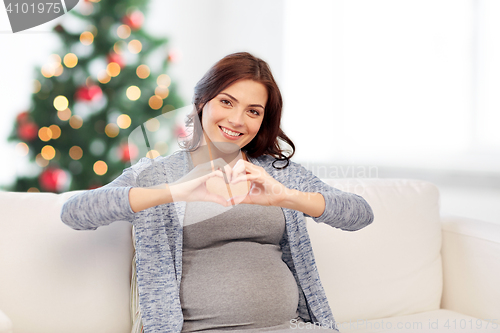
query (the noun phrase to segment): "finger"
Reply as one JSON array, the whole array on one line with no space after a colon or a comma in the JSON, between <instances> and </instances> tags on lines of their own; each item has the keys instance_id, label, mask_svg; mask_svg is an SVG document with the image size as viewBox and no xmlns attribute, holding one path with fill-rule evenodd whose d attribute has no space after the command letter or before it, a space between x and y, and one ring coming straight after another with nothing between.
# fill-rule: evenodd
<instances>
[{"instance_id":1,"label":"finger","mask_svg":"<svg viewBox=\"0 0 500 333\"><path fill-rule=\"evenodd\" d=\"M205 198L207 202L208 201L213 202L221 205L225 207L227 207L230 203L227 202L225 198L219 195L209 192Z\"/></svg>"},{"instance_id":2,"label":"finger","mask_svg":"<svg viewBox=\"0 0 500 333\"><path fill-rule=\"evenodd\" d=\"M258 177L263 177L269 174L262 168L263 167L257 166L247 161L242 161L242 166L238 167L241 168L236 170L238 171L243 170L243 172L239 172L247 175L251 174L255 175ZM245 169L241 169L242 167Z\"/></svg>"},{"instance_id":3,"label":"finger","mask_svg":"<svg viewBox=\"0 0 500 333\"><path fill-rule=\"evenodd\" d=\"M231 182L232 178L232 169L229 164L226 164L224 167L224 173L227 178L226 180L225 178L226 183L227 183Z\"/></svg>"},{"instance_id":4,"label":"finger","mask_svg":"<svg viewBox=\"0 0 500 333\"><path fill-rule=\"evenodd\" d=\"M234 184L236 184L243 181L248 181L255 182L260 184L264 184L265 182L266 181L258 176L260 175L248 174L244 174L246 175L241 175L233 179L231 183Z\"/></svg>"},{"instance_id":5,"label":"finger","mask_svg":"<svg viewBox=\"0 0 500 333\"><path fill-rule=\"evenodd\" d=\"M216 170L204 176L200 177L200 182L205 182L209 179L214 177L218 177L224 179L224 176L221 170Z\"/></svg>"},{"instance_id":6,"label":"finger","mask_svg":"<svg viewBox=\"0 0 500 333\"><path fill-rule=\"evenodd\" d=\"M227 184L229 183L228 178L226 174L223 170L219 170L221 171L223 175L223 179L226 184Z\"/></svg>"},{"instance_id":7,"label":"finger","mask_svg":"<svg viewBox=\"0 0 500 333\"><path fill-rule=\"evenodd\" d=\"M224 179L226 183L229 183L232 178L232 169L230 165L226 163L225 159L219 158L215 160L214 159L213 163L215 170L222 170L222 172L224 175Z\"/></svg>"},{"instance_id":8,"label":"finger","mask_svg":"<svg viewBox=\"0 0 500 333\"><path fill-rule=\"evenodd\" d=\"M220 170L215 170L217 171L213 171L210 175L212 176L210 177L215 177L215 176L220 178L224 178L223 172Z\"/></svg>"},{"instance_id":9,"label":"finger","mask_svg":"<svg viewBox=\"0 0 500 333\"><path fill-rule=\"evenodd\" d=\"M236 175L237 173L241 173L246 170L244 161L245 160L241 159L237 161L232 170L233 171L233 175Z\"/></svg>"},{"instance_id":10,"label":"finger","mask_svg":"<svg viewBox=\"0 0 500 333\"><path fill-rule=\"evenodd\" d=\"M236 183L244 182L250 180L247 176L248 175L242 175L232 179L231 184L238 184Z\"/></svg>"},{"instance_id":11,"label":"finger","mask_svg":"<svg viewBox=\"0 0 500 333\"><path fill-rule=\"evenodd\" d=\"M232 170L232 179L236 178L242 175L246 175L247 174L247 170L245 166L244 160L239 160L235 165Z\"/></svg>"}]
</instances>

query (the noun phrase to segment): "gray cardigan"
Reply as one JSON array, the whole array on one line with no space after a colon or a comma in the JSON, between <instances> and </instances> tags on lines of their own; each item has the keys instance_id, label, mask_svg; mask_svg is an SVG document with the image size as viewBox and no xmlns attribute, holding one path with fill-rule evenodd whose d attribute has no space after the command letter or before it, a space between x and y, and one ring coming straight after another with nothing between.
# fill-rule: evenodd
<instances>
[{"instance_id":1,"label":"gray cardigan","mask_svg":"<svg viewBox=\"0 0 500 333\"><path fill-rule=\"evenodd\" d=\"M136 268L139 293L139 303L145 332L149 333L182 332L183 318L179 294L182 271L182 251L183 237L182 226L179 221L183 221L186 203L178 202L160 205L135 213L131 209L128 197L129 190L133 187L145 187L174 182L190 171L192 164L189 153L185 151L179 151L169 156L152 159L144 158L132 166L124 170L123 174L110 183L100 188L83 192L72 197L62 207L61 218L64 223L76 230L92 230L119 220L125 220L134 224L136 245ZM305 214L299 211L282 208L286 223L286 231L280 244L282 249L282 259L287 264L295 278L299 289L299 300L298 313L303 320L335 330L335 322L319 277L306 227ZM312 219L343 230L352 231L358 230L370 224L373 220L373 212L367 202L360 196L338 190L326 184L299 164L292 162L285 169L277 169L272 166L274 158L266 154L257 158L249 158L250 162L264 168L267 173L287 187L305 192L318 192L324 195L326 206L322 215Z\"/></svg>"}]
</instances>

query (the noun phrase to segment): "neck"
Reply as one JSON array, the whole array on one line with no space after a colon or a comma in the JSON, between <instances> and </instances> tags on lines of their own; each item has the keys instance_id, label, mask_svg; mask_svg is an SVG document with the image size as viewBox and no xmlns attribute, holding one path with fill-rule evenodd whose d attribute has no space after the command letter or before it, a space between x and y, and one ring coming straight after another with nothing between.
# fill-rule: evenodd
<instances>
[{"instance_id":1,"label":"neck","mask_svg":"<svg viewBox=\"0 0 500 333\"><path fill-rule=\"evenodd\" d=\"M209 162L219 158L223 158L227 164L229 164L232 168L238 160L242 159L246 161L249 161L247 154L243 150L238 150L228 154L224 153L217 149L216 145L211 142L205 145L201 145L193 151L189 152L194 167L198 166L197 165Z\"/></svg>"}]
</instances>

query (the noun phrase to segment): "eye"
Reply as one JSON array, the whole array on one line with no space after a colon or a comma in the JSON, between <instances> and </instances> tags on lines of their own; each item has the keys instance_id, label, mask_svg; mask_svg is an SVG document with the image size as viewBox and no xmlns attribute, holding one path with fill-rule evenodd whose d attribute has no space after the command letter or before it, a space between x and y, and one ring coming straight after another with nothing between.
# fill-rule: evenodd
<instances>
[{"instance_id":1,"label":"eye","mask_svg":"<svg viewBox=\"0 0 500 333\"><path fill-rule=\"evenodd\" d=\"M261 115L260 114L260 112L254 109L252 109L248 111L257 116Z\"/></svg>"},{"instance_id":2,"label":"eye","mask_svg":"<svg viewBox=\"0 0 500 333\"><path fill-rule=\"evenodd\" d=\"M222 103L226 105L231 106L231 102L229 100L223 99L222 98L221 103Z\"/></svg>"}]
</instances>

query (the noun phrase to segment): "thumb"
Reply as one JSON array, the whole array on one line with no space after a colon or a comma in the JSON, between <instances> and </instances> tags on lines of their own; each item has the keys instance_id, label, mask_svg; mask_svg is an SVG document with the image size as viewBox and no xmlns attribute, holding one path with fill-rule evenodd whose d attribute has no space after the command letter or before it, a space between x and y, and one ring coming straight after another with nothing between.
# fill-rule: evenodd
<instances>
[{"instance_id":1,"label":"thumb","mask_svg":"<svg viewBox=\"0 0 500 333\"><path fill-rule=\"evenodd\" d=\"M221 170L216 170L209 173L199 178L200 182L205 182L209 179L215 177L223 178L223 174Z\"/></svg>"}]
</instances>

